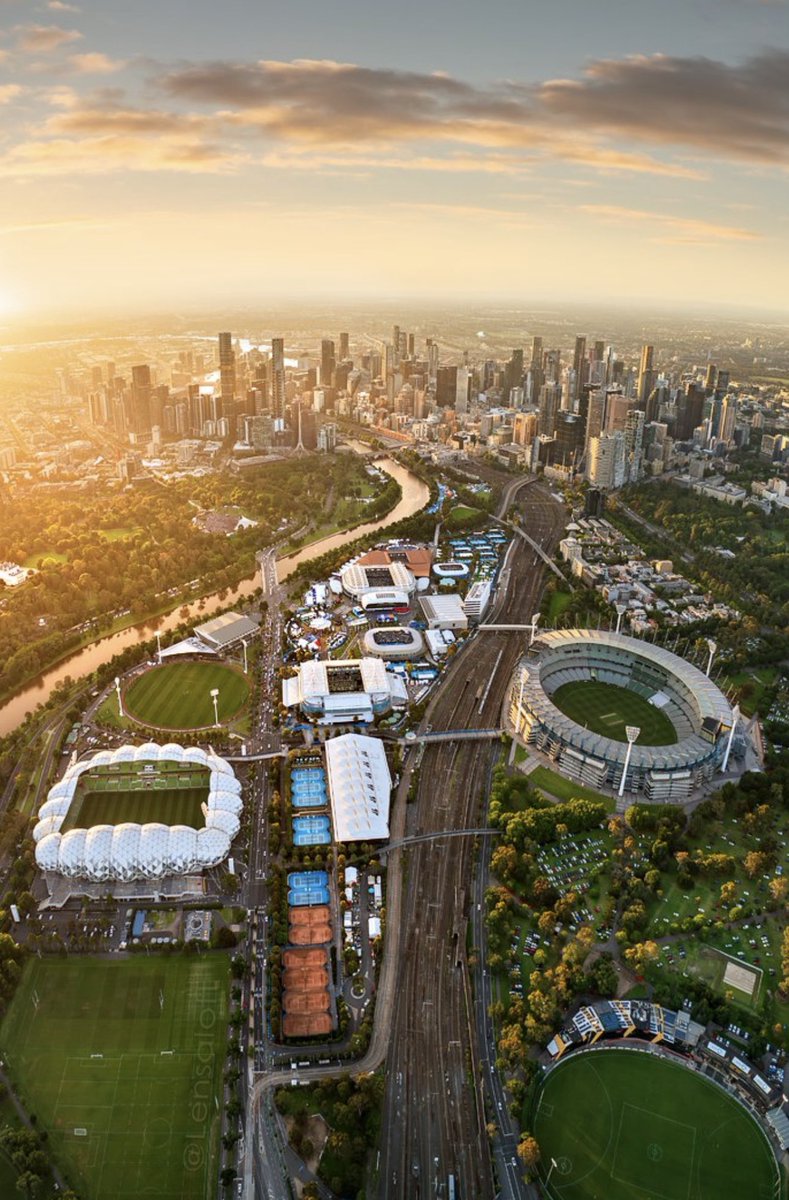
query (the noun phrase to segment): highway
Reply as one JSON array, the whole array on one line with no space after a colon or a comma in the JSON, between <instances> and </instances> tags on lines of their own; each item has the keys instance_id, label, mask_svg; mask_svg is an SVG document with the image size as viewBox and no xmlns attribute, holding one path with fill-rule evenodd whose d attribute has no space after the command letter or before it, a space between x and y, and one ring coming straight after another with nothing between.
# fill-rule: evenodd
<instances>
[{"instance_id":1,"label":"highway","mask_svg":"<svg viewBox=\"0 0 789 1200\"><path fill-rule=\"evenodd\" d=\"M408 1197L414 1200L446 1196L448 1175L454 1174L459 1196L491 1200L496 1192L485 1120L489 1118L504 1128L505 1138L495 1146L502 1195L524 1197L520 1170L512 1164L515 1144L511 1127L504 1122L505 1094L489 1066L496 1055L490 1028L481 1019L472 997L465 953L468 916L484 891L484 879L472 890L475 844L465 837L416 845L406 853L407 889L403 903L397 1003L392 1014L378 1187L379 1198ZM483 803L495 744L467 741L425 746L417 796L407 815L407 836L485 825ZM498 726L507 685L526 636L513 630L494 637L475 637L450 665L426 719L434 730ZM519 539L509 555L489 620L526 624L539 606L545 562ZM528 534L548 555L553 551L566 521L564 511L540 484L512 489L507 502L520 490Z\"/></svg>"}]
</instances>

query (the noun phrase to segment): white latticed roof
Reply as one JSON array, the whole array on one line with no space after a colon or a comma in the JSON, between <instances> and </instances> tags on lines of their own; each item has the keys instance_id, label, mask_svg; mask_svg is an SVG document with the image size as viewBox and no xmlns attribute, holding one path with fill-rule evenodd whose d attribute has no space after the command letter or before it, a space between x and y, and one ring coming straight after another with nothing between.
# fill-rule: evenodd
<instances>
[{"instance_id":1,"label":"white latticed roof","mask_svg":"<svg viewBox=\"0 0 789 1200\"><path fill-rule=\"evenodd\" d=\"M37 865L43 870L93 881L127 881L196 872L216 865L228 857L232 840L239 831L242 807L241 786L228 762L199 748L170 743L163 746L148 743L138 747L127 745L112 751L102 750L91 758L71 765L61 780L54 785L40 809L33 833ZM82 774L96 767L125 763L154 764L158 762L190 763L209 769L208 792L205 803L205 826L199 830L181 825L123 823L115 825L103 824L61 832Z\"/></svg>"}]
</instances>

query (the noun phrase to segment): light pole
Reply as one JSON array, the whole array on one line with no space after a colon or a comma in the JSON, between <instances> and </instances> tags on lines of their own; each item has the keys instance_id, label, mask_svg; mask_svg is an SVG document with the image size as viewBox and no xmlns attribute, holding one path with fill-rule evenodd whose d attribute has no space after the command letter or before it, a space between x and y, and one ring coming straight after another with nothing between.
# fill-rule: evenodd
<instances>
[{"instance_id":1,"label":"light pole","mask_svg":"<svg viewBox=\"0 0 789 1200\"><path fill-rule=\"evenodd\" d=\"M530 640L529 644L530 648L534 641L538 624L540 619L540 614L538 612L532 616Z\"/></svg>"},{"instance_id":2,"label":"light pole","mask_svg":"<svg viewBox=\"0 0 789 1200\"><path fill-rule=\"evenodd\" d=\"M738 705L735 705L732 711L732 723L728 738L721 770L725 774L727 770L729 758L732 747L736 727L740 717L740 710Z\"/></svg>"},{"instance_id":3,"label":"light pole","mask_svg":"<svg viewBox=\"0 0 789 1200\"><path fill-rule=\"evenodd\" d=\"M555 1159L551 1157L549 1171L545 1183L546 1190L547 1190L553 1170L557 1167L557 1163Z\"/></svg>"},{"instance_id":4,"label":"light pole","mask_svg":"<svg viewBox=\"0 0 789 1200\"><path fill-rule=\"evenodd\" d=\"M615 606L617 614L617 619L615 631L619 635L622 618L627 609L627 605L617 604Z\"/></svg>"},{"instance_id":5,"label":"light pole","mask_svg":"<svg viewBox=\"0 0 789 1200\"><path fill-rule=\"evenodd\" d=\"M243 652L244 658L244 674L248 673L247 647L247 641L244 639L242 639Z\"/></svg>"},{"instance_id":6,"label":"light pole","mask_svg":"<svg viewBox=\"0 0 789 1200\"><path fill-rule=\"evenodd\" d=\"M158 662L160 666L162 661L161 636L160 631L156 629L157 651Z\"/></svg>"},{"instance_id":7,"label":"light pole","mask_svg":"<svg viewBox=\"0 0 789 1200\"><path fill-rule=\"evenodd\" d=\"M210 693L213 703L216 727L219 727L218 708L218 704L219 688L212 688Z\"/></svg>"},{"instance_id":8,"label":"light pole","mask_svg":"<svg viewBox=\"0 0 789 1200\"><path fill-rule=\"evenodd\" d=\"M717 645L715 641L711 639L707 639L707 644L709 651L709 656L706 671L706 676L709 678L712 667L714 657L717 649Z\"/></svg>"},{"instance_id":9,"label":"light pole","mask_svg":"<svg viewBox=\"0 0 789 1200\"><path fill-rule=\"evenodd\" d=\"M118 701L119 715L122 719L125 716L123 708L121 690L121 682L120 677L115 677L115 684Z\"/></svg>"},{"instance_id":10,"label":"light pole","mask_svg":"<svg viewBox=\"0 0 789 1200\"><path fill-rule=\"evenodd\" d=\"M633 745L639 736L641 731L639 727L631 726L626 726L625 730L628 742L628 747L619 788L617 796L622 797L625 789L626 778L631 756Z\"/></svg>"}]
</instances>

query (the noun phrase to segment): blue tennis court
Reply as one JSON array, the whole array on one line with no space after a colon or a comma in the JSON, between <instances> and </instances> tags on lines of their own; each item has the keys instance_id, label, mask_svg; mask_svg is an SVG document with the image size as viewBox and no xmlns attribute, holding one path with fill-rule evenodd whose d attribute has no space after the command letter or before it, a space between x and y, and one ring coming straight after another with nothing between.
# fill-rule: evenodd
<instances>
[{"instance_id":1,"label":"blue tennis court","mask_svg":"<svg viewBox=\"0 0 789 1200\"><path fill-rule=\"evenodd\" d=\"M327 803L327 796L325 792L312 792L314 793L299 794L293 793L291 797L293 806L298 809L307 808L314 808L325 807Z\"/></svg>"},{"instance_id":2,"label":"blue tennis court","mask_svg":"<svg viewBox=\"0 0 789 1200\"><path fill-rule=\"evenodd\" d=\"M301 906L325 904L329 904L328 874L324 871L308 871L304 872L291 872L288 876L288 905L293 906Z\"/></svg>"},{"instance_id":3,"label":"blue tennis court","mask_svg":"<svg viewBox=\"0 0 789 1200\"><path fill-rule=\"evenodd\" d=\"M330 824L328 816L298 816L293 819L293 836L294 844L298 846L309 845L322 845L327 844L331 841Z\"/></svg>"},{"instance_id":4,"label":"blue tennis court","mask_svg":"<svg viewBox=\"0 0 789 1200\"><path fill-rule=\"evenodd\" d=\"M314 887L303 889L291 889L288 894L288 904L292 907L311 906L329 904L329 891L328 887Z\"/></svg>"}]
</instances>

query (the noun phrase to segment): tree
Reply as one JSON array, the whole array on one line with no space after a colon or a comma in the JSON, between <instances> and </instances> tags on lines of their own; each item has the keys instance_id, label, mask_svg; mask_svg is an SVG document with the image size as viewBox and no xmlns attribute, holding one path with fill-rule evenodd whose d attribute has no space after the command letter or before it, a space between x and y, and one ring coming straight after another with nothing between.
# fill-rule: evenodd
<instances>
[{"instance_id":1,"label":"tree","mask_svg":"<svg viewBox=\"0 0 789 1200\"><path fill-rule=\"evenodd\" d=\"M786 900L789 893L789 880L785 877L775 877L769 881L769 889L772 899L782 905Z\"/></svg>"},{"instance_id":2,"label":"tree","mask_svg":"<svg viewBox=\"0 0 789 1200\"><path fill-rule=\"evenodd\" d=\"M624 957L636 974L643 974L645 967L659 956L659 948L654 941L649 940L637 944L625 950Z\"/></svg>"},{"instance_id":3,"label":"tree","mask_svg":"<svg viewBox=\"0 0 789 1200\"><path fill-rule=\"evenodd\" d=\"M539 1144L532 1134L525 1134L522 1138L518 1146L517 1151L518 1155L527 1171L531 1173L535 1171L540 1160L541 1154Z\"/></svg>"}]
</instances>

